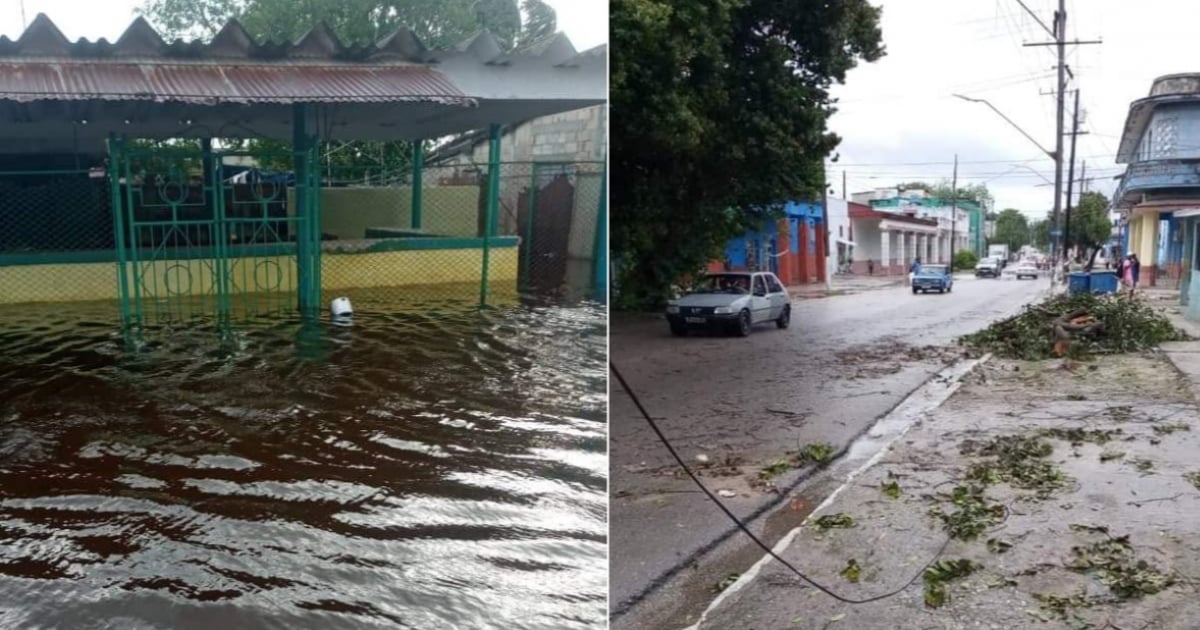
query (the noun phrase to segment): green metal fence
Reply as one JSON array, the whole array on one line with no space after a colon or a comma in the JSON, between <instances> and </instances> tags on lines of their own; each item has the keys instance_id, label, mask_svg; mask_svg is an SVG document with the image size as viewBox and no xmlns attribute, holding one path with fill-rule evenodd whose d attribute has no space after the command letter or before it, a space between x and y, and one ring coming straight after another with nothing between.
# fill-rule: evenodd
<instances>
[{"instance_id":1,"label":"green metal fence","mask_svg":"<svg viewBox=\"0 0 1200 630\"><path fill-rule=\"evenodd\" d=\"M128 322L167 320L221 314L235 317L294 311L305 303L319 307L344 294L367 307L425 306L432 301L495 304L530 295L557 302L596 296L604 266L604 172L602 163L500 163L494 177L486 164L423 165L400 172L359 167L342 169L324 162L316 145L274 157L270 162L284 165L302 160L320 167L288 170L262 168L263 156L187 144L171 150L113 139L109 155L33 164L38 168L0 170L0 298L0 304L115 300Z\"/></svg>"}]
</instances>

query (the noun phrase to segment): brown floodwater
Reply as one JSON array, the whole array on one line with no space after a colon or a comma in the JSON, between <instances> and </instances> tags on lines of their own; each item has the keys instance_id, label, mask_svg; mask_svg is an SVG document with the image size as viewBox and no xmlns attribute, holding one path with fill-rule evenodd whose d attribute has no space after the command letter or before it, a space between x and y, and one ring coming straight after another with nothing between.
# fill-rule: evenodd
<instances>
[{"instance_id":1,"label":"brown floodwater","mask_svg":"<svg viewBox=\"0 0 1200 630\"><path fill-rule=\"evenodd\" d=\"M203 322L150 328L129 339L115 326L113 305L0 308L0 627L41 628L592 628L606 621L606 411L605 311L598 307L513 306L480 311L463 301L398 304L358 296L352 325L308 324L280 316L219 327Z\"/></svg>"}]
</instances>

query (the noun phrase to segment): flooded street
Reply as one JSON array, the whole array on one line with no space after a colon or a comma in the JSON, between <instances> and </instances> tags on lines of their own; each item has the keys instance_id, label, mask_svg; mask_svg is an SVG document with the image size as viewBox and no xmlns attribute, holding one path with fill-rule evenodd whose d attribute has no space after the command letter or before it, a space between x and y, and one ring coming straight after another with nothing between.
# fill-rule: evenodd
<instances>
[{"instance_id":1,"label":"flooded street","mask_svg":"<svg viewBox=\"0 0 1200 630\"><path fill-rule=\"evenodd\" d=\"M582 628L603 625L606 614L605 310L598 308L507 307L479 312L466 303L449 301L404 309L358 297L352 326L308 325L277 318L220 329L194 325L146 331L139 351L129 352L116 324L114 307L38 306L0 311L0 626L31 628L271 627L276 628Z\"/></svg>"}]
</instances>

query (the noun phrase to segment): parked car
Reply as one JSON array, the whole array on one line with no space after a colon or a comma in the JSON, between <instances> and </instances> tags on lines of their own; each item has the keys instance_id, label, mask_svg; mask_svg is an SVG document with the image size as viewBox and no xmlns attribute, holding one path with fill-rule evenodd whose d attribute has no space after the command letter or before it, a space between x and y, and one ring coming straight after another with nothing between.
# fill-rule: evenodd
<instances>
[{"instance_id":1,"label":"parked car","mask_svg":"<svg viewBox=\"0 0 1200 630\"><path fill-rule=\"evenodd\" d=\"M975 266L975 274L977 278L989 277L996 278L1000 276L1001 270L1001 265L998 259L991 258L984 258Z\"/></svg>"},{"instance_id":2,"label":"parked car","mask_svg":"<svg viewBox=\"0 0 1200 630\"><path fill-rule=\"evenodd\" d=\"M935 290L942 294L952 291L953 277L948 265L922 265L919 272L914 276L912 290L914 294L927 292Z\"/></svg>"},{"instance_id":3,"label":"parked car","mask_svg":"<svg viewBox=\"0 0 1200 630\"><path fill-rule=\"evenodd\" d=\"M754 325L773 321L779 329L787 329L790 323L790 297L780 281L772 272L728 272L706 275L687 295L668 303L666 315L672 334L683 337L692 328L720 329L743 337L749 335Z\"/></svg>"}]
</instances>

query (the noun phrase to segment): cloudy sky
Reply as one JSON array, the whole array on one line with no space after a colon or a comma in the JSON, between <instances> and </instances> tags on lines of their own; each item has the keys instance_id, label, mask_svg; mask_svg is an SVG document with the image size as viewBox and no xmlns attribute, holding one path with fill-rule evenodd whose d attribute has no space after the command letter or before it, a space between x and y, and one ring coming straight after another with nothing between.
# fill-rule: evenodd
<instances>
[{"instance_id":1,"label":"cloudy sky","mask_svg":"<svg viewBox=\"0 0 1200 630\"><path fill-rule=\"evenodd\" d=\"M136 16L135 9L145 4L140 0L3 0L0 4L0 34L15 38L23 31L21 6L23 1L26 20L31 21L38 12L46 13L72 41L83 36L93 40L103 36L113 42ZM607 0L546 0L557 12L559 30L565 32L579 50L583 50L608 42L607 17Z\"/></svg>"},{"instance_id":2,"label":"cloudy sky","mask_svg":"<svg viewBox=\"0 0 1200 630\"><path fill-rule=\"evenodd\" d=\"M843 138L839 162L828 164L829 179L840 196L843 170L851 192L891 186L901 181L950 179L954 154L959 154L959 182L987 184L997 199L997 208L1014 207L1033 217L1042 217L1053 204L1053 161L986 106L955 99L954 93L988 100L1047 148L1054 149L1054 70L1054 47L1022 47L1022 43L1049 41L1049 35L1013 0L883 0L883 36L889 54L877 63L860 66L849 74L846 85L834 90L842 104L831 125ZM1074 72L1086 120L1077 147L1078 160L1087 162L1088 190L1113 191L1112 177L1123 171L1114 158L1130 101L1146 96L1154 77L1177 72L1200 72L1200 55L1196 55L1196 26L1200 21L1200 3L1175 0L1067 0L1067 31L1070 39L1103 40L1103 44L1068 48L1068 63ZM1025 0L1026 4L1050 27L1057 0ZM1068 98L1067 119L1069 128L1072 101Z\"/></svg>"}]
</instances>

